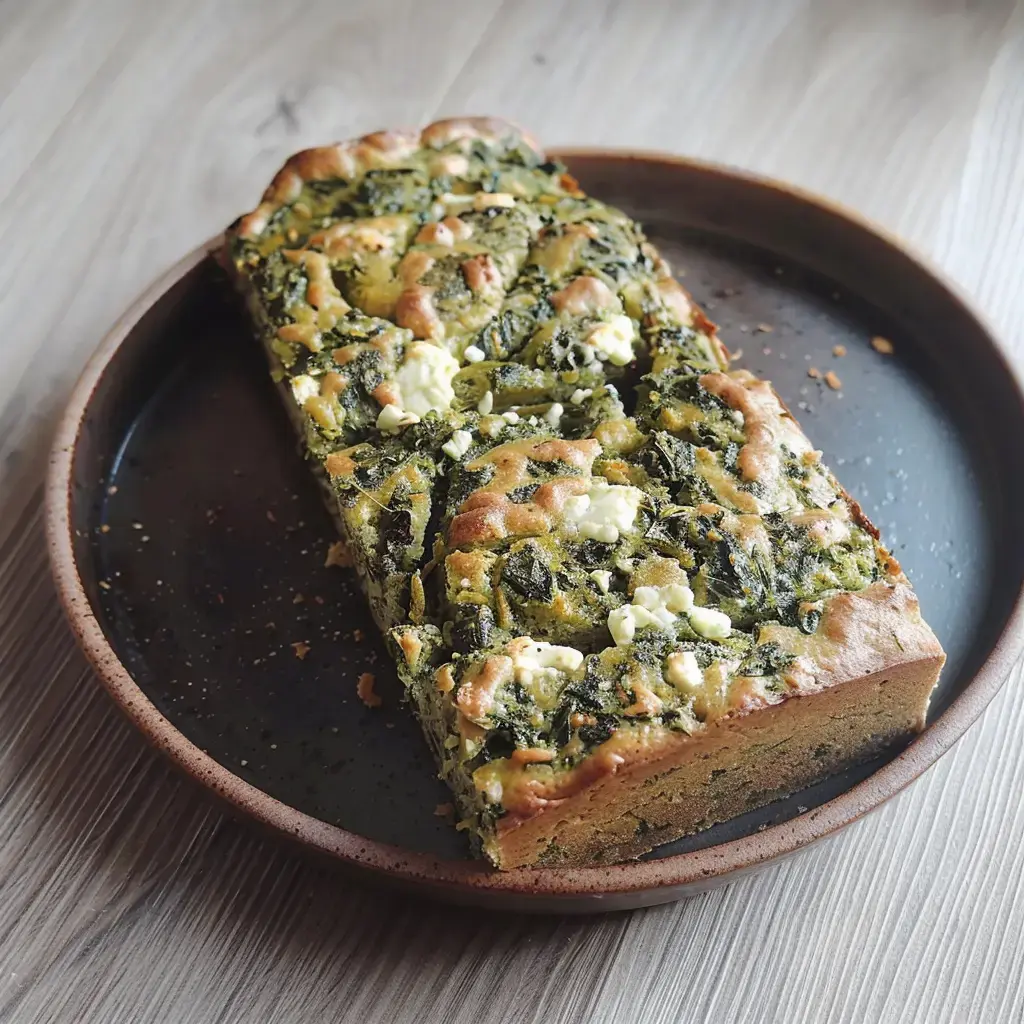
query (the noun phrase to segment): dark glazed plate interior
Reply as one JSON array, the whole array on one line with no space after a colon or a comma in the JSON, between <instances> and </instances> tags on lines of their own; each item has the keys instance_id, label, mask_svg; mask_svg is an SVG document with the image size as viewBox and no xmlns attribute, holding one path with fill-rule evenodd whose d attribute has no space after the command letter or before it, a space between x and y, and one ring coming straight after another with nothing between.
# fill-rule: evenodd
<instances>
[{"instance_id":1,"label":"dark glazed plate interior","mask_svg":"<svg viewBox=\"0 0 1024 1024\"><path fill-rule=\"evenodd\" d=\"M831 778L815 788L656 851L643 863L606 868L497 874L468 859L463 839L434 810L448 800L348 571L323 565L334 532L266 373L263 358L217 271L201 254L182 265L123 322L86 372L64 423L51 477L50 526L57 580L74 626L111 692L149 736L202 781L254 816L344 860L436 894L466 902L563 910L606 909L660 902L724 881L832 831L885 800L935 760L981 711L1010 667L1024 566L1024 548L1013 513L1024 504L1019 439L1024 433L1020 391L985 329L945 286L892 242L832 208L779 187L714 168L661 158L578 153L566 158L586 189L640 217L743 365L772 380L839 478L864 507L915 583L925 613L949 654L925 735L904 753ZM355 692L362 672L374 672L383 707L366 709ZM896 353L883 356L868 344L874 334L891 339ZM838 391L807 374L811 368L838 375Z\"/></svg>"}]
</instances>

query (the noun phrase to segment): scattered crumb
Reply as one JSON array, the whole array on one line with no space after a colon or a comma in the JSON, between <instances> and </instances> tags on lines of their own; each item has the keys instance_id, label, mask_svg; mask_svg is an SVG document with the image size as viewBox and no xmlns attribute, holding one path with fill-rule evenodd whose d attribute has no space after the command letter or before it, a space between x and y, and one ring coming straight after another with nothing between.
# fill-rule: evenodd
<instances>
[{"instance_id":1,"label":"scattered crumb","mask_svg":"<svg viewBox=\"0 0 1024 1024\"><path fill-rule=\"evenodd\" d=\"M242 767L246 767L249 763L247 759L241 759L240 764Z\"/></svg>"},{"instance_id":2,"label":"scattered crumb","mask_svg":"<svg viewBox=\"0 0 1024 1024\"><path fill-rule=\"evenodd\" d=\"M266 510L266 518L272 523L276 523L277 521L276 517L271 510Z\"/></svg>"},{"instance_id":3,"label":"scattered crumb","mask_svg":"<svg viewBox=\"0 0 1024 1024\"><path fill-rule=\"evenodd\" d=\"M112 589L110 583L105 580L100 580L98 584L101 589L108 590Z\"/></svg>"},{"instance_id":4,"label":"scattered crumb","mask_svg":"<svg viewBox=\"0 0 1024 1024\"><path fill-rule=\"evenodd\" d=\"M116 485L112 485L107 488L108 495L113 495L118 492L118 488Z\"/></svg>"},{"instance_id":5,"label":"scattered crumb","mask_svg":"<svg viewBox=\"0 0 1024 1024\"><path fill-rule=\"evenodd\" d=\"M730 361L737 361L742 358L744 353L742 348L730 353Z\"/></svg>"},{"instance_id":6,"label":"scattered crumb","mask_svg":"<svg viewBox=\"0 0 1024 1024\"><path fill-rule=\"evenodd\" d=\"M144 528L142 523L137 521L132 523L132 528L136 530L141 530Z\"/></svg>"},{"instance_id":7,"label":"scattered crumb","mask_svg":"<svg viewBox=\"0 0 1024 1024\"><path fill-rule=\"evenodd\" d=\"M222 605L225 603L224 595L221 592L216 595L217 602Z\"/></svg>"},{"instance_id":8,"label":"scattered crumb","mask_svg":"<svg viewBox=\"0 0 1024 1024\"><path fill-rule=\"evenodd\" d=\"M756 326L756 332L763 333L772 333L774 329L772 326L766 323L758 323Z\"/></svg>"},{"instance_id":9,"label":"scattered crumb","mask_svg":"<svg viewBox=\"0 0 1024 1024\"><path fill-rule=\"evenodd\" d=\"M884 337L880 336L875 336L871 338L870 345L879 353L885 355L889 355L893 353L894 347L891 341Z\"/></svg>"},{"instance_id":10,"label":"scattered crumb","mask_svg":"<svg viewBox=\"0 0 1024 1024\"><path fill-rule=\"evenodd\" d=\"M375 681L375 676L371 673L362 673L359 677L357 683L357 694L360 700L369 708L376 708L380 706L382 702L381 697L374 691Z\"/></svg>"},{"instance_id":11,"label":"scattered crumb","mask_svg":"<svg viewBox=\"0 0 1024 1024\"><path fill-rule=\"evenodd\" d=\"M837 391L841 389L842 383L839 377L831 370L824 375L825 383L833 390Z\"/></svg>"},{"instance_id":12,"label":"scattered crumb","mask_svg":"<svg viewBox=\"0 0 1024 1024\"><path fill-rule=\"evenodd\" d=\"M100 532L104 534L109 533L111 528L110 528L109 524L102 524L100 527Z\"/></svg>"},{"instance_id":13,"label":"scattered crumb","mask_svg":"<svg viewBox=\"0 0 1024 1024\"><path fill-rule=\"evenodd\" d=\"M357 628L353 632L353 640L357 643L361 643L363 640L365 635L363 631Z\"/></svg>"},{"instance_id":14,"label":"scattered crumb","mask_svg":"<svg viewBox=\"0 0 1024 1024\"><path fill-rule=\"evenodd\" d=\"M303 641L290 644L293 650L295 655L299 660L303 660L311 649L309 644Z\"/></svg>"},{"instance_id":15,"label":"scattered crumb","mask_svg":"<svg viewBox=\"0 0 1024 1024\"><path fill-rule=\"evenodd\" d=\"M741 323L739 326L740 333L748 333L749 329L745 323Z\"/></svg>"},{"instance_id":16,"label":"scattered crumb","mask_svg":"<svg viewBox=\"0 0 1024 1024\"><path fill-rule=\"evenodd\" d=\"M812 378L817 379L821 377L820 371L816 367L812 366L808 368L807 375Z\"/></svg>"},{"instance_id":17,"label":"scattered crumb","mask_svg":"<svg viewBox=\"0 0 1024 1024\"><path fill-rule=\"evenodd\" d=\"M341 541L337 541L329 546L325 563L325 567L330 567L335 566L345 568L351 567L354 563L350 552L345 544Z\"/></svg>"},{"instance_id":18,"label":"scattered crumb","mask_svg":"<svg viewBox=\"0 0 1024 1024\"><path fill-rule=\"evenodd\" d=\"M833 347L833 355L840 358L846 356L847 350L845 346L841 344L839 344Z\"/></svg>"},{"instance_id":19,"label":"scattered crumb","mask_svg":"<svg viewBox=\"0 0 1024 1024\"><path fill-rule=\"evenodd\" d=\"M450 823L454 823L455 817L455 809L453 803L447 802L436 805L434 812L435 816L443 818Z\"/></svg>"},{"instance_id":20,"label":"scattered crumb","mask_svg":"<svg viewBox=\"0 0 1024 1024\"><path fill-rule=\"evenodd\" d=\"M293 604L297 605L303 603L305 599L302 593L296 593L293 598Z\"/></svg>"},{"instance_id":21,"label":"scattered crumb","mask_svg":"<svg viewBox=\"0 0 1024 1024\"><path fill-rule=\"evenodd\" d=\"M266 623L265 624L264 628L269 629L275 629L276 627L275 622L271 621Z\"/></svg>"},{"instance_id":22,"label":"scattered crumb","mask_svg":"<svg viewBox=\"0 0 1024 1024\"><path fill-rule=\"evenodd\" d=\"M769 347L765 346L762 350L763 354L767 356L772 354L772 349Z\"/></svg>"}]
</instances>

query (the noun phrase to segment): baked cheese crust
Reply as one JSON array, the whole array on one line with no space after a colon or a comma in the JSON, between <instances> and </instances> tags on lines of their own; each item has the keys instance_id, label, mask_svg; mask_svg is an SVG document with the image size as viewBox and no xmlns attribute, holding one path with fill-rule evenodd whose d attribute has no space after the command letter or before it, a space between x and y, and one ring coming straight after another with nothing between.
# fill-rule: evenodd
<instances>
[{"instance_id":1,"label":"baked cheese crust","mask_svg":"<svg viewBox=\"0 0 1024 1024\"><path fill-rule=\"evenodd\" d=\"M767 383L731 366L714 330L633 220L589 196L521 130L493 118L441 121L418 132L386 132L298 154L276 176L259 206L229 229L224 253L329 499L375 615L467 828L490 861L500 867L622 860L793 791L919 731L944 657L900 568Z\"/></svg>"}]
</instances>

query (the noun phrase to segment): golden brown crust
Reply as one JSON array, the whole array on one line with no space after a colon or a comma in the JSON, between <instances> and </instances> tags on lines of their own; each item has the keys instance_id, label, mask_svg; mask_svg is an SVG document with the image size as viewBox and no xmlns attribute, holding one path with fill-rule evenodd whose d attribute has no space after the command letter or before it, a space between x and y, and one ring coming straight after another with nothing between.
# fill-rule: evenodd
<instances>
[{"instance_id":1,"label":"golden brown crust","mask_svg":"<svg viewBox=\"0 0 1024 1024\"><path fill-rule=\"evenodd\" d=\"M421 130L405 129L374 132L356 139L301 151L291 156L273 178L258 207L238 220L235 230L240 238L254 238L260 235L275 212L282 206L297 199L305 182L335 178L352 179L371 169L393 166L421 147L439 149L453 142L478 140L497 141L512 137L520 139L539 154L544 155L536 141L512 122L490 117L466 117L441 120L428 125Z\"/></svg>"},{"instance_id":2,"label":"golden brown crust","mask_svg":"<svg viewBox=\"0 0 1024 1024\"><path fill-rule=\"evenodd\" d=\"M917 599L907 585L878 582L859 592L837 594L827 602L818 631L809 637L792 628L770 624L759 633L759 643L776 642L799 657L784 678L790 688L784 699L770 698L757 678L730 689L729 703L705 709L704 728L692 736L664 726L645 725L621 729L570 770L554 774L534 772L524 763L502 767L502 803L506 813L498 822L499 840L536 819L550 816L560 821L568 817L566 807L575 799L586 799L591 806L615 777L615 794L630 788L630 780L682 766L708 744L708 734L755 735L770 721L799 720L810 705L805 700L830 689L846 689L869 680L905 680L910 697L889 710L909 717L898 729L889 730L889 741L922 728L929 697L945 658L937 639L920 617ZM863 722L876 724L877 704L867 701L851 707L845 764L858 759L861 751L872 749L872 733L861 734ZM814 766L805 765L802 780L795 771L790 789L799 789L815 781ZM817 717L805 727L825 738L831 725ZM552 830L536 822L527 833L546 834ZM633 686L639 703L643 703L643 688ZM773 788L761 803L780 795ZM582 838L585 830L581 824L575 831ZM651 714L649 707L636 713Z\"/></svg>"},{"instance_id":3,"label":"golden brown crust","mask_svg":"<svg viewBox=\"0 0 1024 1024\"><path fill-rule=\"evenodd\" d=\"M931 655L864 676L766 708L751 716L724 718L699 736L653 734L632 739L636 757L618 762L610 751L583 786L544 807L541 813L504 822L489 852L504 870L546 862L565 866L610 863L641 855L662 842L696 832L797 791L907 739L923 727L928 697L942 667L942 655Z\"/></svg>"}]
</instances>

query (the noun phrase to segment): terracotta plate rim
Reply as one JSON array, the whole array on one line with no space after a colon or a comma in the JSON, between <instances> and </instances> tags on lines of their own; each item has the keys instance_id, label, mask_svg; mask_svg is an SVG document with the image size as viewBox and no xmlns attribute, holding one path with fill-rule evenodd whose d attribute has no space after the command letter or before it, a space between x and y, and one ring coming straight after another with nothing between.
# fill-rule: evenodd
<instances>
[{"instance_id":1,"label":"terracotta plate rim","mask_svg":"<svg viewBox=\"0 0 1024 1024\"><path fill-rule=\"evenodd\" d=\"M96 387L124 339L155 301L221 244L220 236L194 250L152 284L118 321L86 365L60 420L49 462L44 499L48 550L59 599L77 640L112 698L147 739L199 782L245 814L307 846L360 869L452 898L507 894L529 904L531 898L569 897L596 903L622 895L673 890L708 885L732 873L740 873L789 854L831 834L884 803L923 773L962 736L1000 689L1024 645L1024 580L1005 626L982 665L962 693L908 748L866 779L813 810L738 840L658 859L598 867L523 869L500 873L477 861L448 861L367 838L302 813L245 781L198 748L165 718L128 673L107 640L90 604L75 556L71 510L73 461L79 434ZM981 327L1024 406L1024 387L985 317L946 275L890 232L837 202L776 180L718 164L654 151L599 148L563 148L551 154L571 164L572 159L655 162L729 178L738 185L780 192L825 211L856 232L874 234L928 274Z\"/></svg>"}]
</instances>

